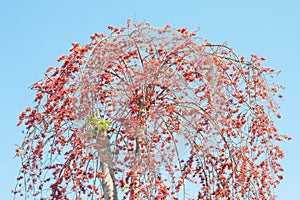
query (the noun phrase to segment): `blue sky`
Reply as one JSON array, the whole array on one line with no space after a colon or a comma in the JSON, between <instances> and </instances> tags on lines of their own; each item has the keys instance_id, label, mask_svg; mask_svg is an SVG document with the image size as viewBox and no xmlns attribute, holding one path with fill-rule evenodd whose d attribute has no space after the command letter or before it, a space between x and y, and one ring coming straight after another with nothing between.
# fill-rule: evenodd
<instances>
[{"instance_id":1,"label":"blue sky","mask_svg":"<svg viewBox=\"0 0 300 200\"><path fill-rule=\"evenodd\" d=\"M300 49L300 2L296 0L274 1L268 0L263 1L257 0L246 1L230 0L224 1L180 0L148 0L118 0L112 1L88 0L84 1L72 0L60 0L44 1L32 0L24 1L8 0L0 0L0 56L1 60L0 69L0 85L1 89L0 108L0 121L1 127L0 142L0 199L11 199L10 190L14 187L19 165L19 159L13 159L15 144L20 144L22 140L21 128L16 127L19 113L28 105L33 105L34 93L27 88L32 84L44 77L43 73L49 65L57 65L56 60L58 56L68 53L71 42L76 41L87 44L90 35L96 32L107 32L106 27L110 25L121 26L125 25L128 18L134 19L139 22L145 20L157 27L169 24L175 27L187 27L191 29L201 28L199 34L215 43L227 42L238 54L248 56L251 52L267 57L266 65L282 70L281 76L276 79L287 87L284 92L285 100L280 102L283 119L278 122L279 130L293 137L293 141L281 145L286 155L282 162L285 168L285 178L276 191L280 200L291 199L296 199L298 195L300 174L299 170L300 139L299 135L300 111L299 101L300 97L300 69L299 65Z\"/></svg>"}]
</instances>

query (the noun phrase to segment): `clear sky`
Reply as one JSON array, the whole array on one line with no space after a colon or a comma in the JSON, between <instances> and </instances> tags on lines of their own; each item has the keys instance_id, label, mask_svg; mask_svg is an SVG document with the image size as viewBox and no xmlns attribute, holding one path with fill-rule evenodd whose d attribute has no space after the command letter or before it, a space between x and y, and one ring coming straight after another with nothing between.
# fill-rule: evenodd
<instances>
[{"instance_id":1,"label":"clear sky","mask_svg":"<svg viewBox=\"0 0 300 200\"><path fill-rule=\"evenodd\" d=\"M283 119L278 122L279 130L293 137L292 141L282 145L286 155L282 162L285 168L285 178L276 191L280 200L299 199L300 179L299 167L300 163L300 139L299 134L300 114L300 68L299 64L300 52L300 0L253 0L249 1L231 0L205 0L116 0L112 1L90 0L29 0L25 1L7 0L0 0L0 85L1 89L0 108L0 122L1 126L0 143L0 200L13 199L10 190L14 187L20 161L13 158L14 154L15 144L20 144L22 140L21 128L16 128L19 113L28 105L33 105L34 93L27 88L35 82L43 78L43 73L49 65L57 65L56 60L58 56L68 53L71 42L76 41L87 44L90 35L96 32L107 32L106 26L110 25L121 26L125 25L128 18L134 19L138 22L144 20L157 27L167 24L177 27L187 27L191 29L201 28L199 34L216 44L226 42L241 55L258 54L267 57L266 65L282 70L281 74L277 80L288 88L284 91L285 100L280 102Z\"/></svg>"}]
</instances>

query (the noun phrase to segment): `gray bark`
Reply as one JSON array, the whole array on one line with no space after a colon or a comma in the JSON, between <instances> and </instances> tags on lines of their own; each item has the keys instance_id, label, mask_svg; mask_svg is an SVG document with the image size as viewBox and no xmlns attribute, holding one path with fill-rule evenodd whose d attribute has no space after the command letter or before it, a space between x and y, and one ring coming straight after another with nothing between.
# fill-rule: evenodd
<instances>
[{"instance_id":1,"label":"gray bark","mask_svg":"<svg viewBox=\"0 0 300 200\"><path fill-rule=\"evenodd\" d=\"M99 131L101 132L97 137L97 142L99 146L100 165L104 174L104 178L102 180L102 188L104 193L105 199L106 200L116 200L118 199L117 194L117 188L116 190L114 171L112 166L112 152L111 152L109 139L106 131Z\"/></svg>"}]
</instances>

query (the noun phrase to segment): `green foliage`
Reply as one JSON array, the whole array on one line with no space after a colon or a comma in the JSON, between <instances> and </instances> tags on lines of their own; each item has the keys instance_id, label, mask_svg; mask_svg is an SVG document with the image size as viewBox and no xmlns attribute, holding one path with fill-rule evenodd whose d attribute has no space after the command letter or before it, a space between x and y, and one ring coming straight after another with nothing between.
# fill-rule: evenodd
<instances>
[{"instance_id":1,"label":"green foliage","mask_svg":"<svg viewBox=\"0 0 300 200\"><path fill-rule=\"evenodd\" d=\"M86 124L90 126L91 127L91 131L93 134L97 134L100 131L105 131L109 128L110 122L110 120L104 120L100 118L97 114L93 114L95 115L91 115L86 118Z\"/></svg>"}]
</instances>

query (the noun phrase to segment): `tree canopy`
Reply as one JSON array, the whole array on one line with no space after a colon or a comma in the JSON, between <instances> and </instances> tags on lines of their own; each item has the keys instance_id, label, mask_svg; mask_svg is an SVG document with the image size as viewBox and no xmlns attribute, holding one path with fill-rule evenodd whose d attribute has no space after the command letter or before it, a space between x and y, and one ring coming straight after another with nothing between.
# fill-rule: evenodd
<instances>
[{"instance_id":1,"label":"tree canopy","mask_svg":"<svg viewBox=\"0 0 300 200\"><path fill-rule=\"evenodd\" d=\"M21 113L18 125L25 124L25 139L16 152L22 163L17 186L13 192L26 198L49 199L275 199L274 190L283 177L283 169L279 161L284 155L278 143L291 138L278 132L273 119L280 117L276 100L283 97L277 92L284 87L273 82L273 77L278 73L273 69L262 65L263 57L252 54L249 59L239 55L226 44L213 44L184 28L177 29L167 25L162 28L156 28L147 23L132 24L129 20L127 26L120 28L109 26L112 34L108 35L97 33L91 36L91 43L82 46L78 43L73 43L69 55L60 56L61 66L48 68L43 79L35 83L31 88L36 91L35 104Z\"/></svg>"}]
</instances>

